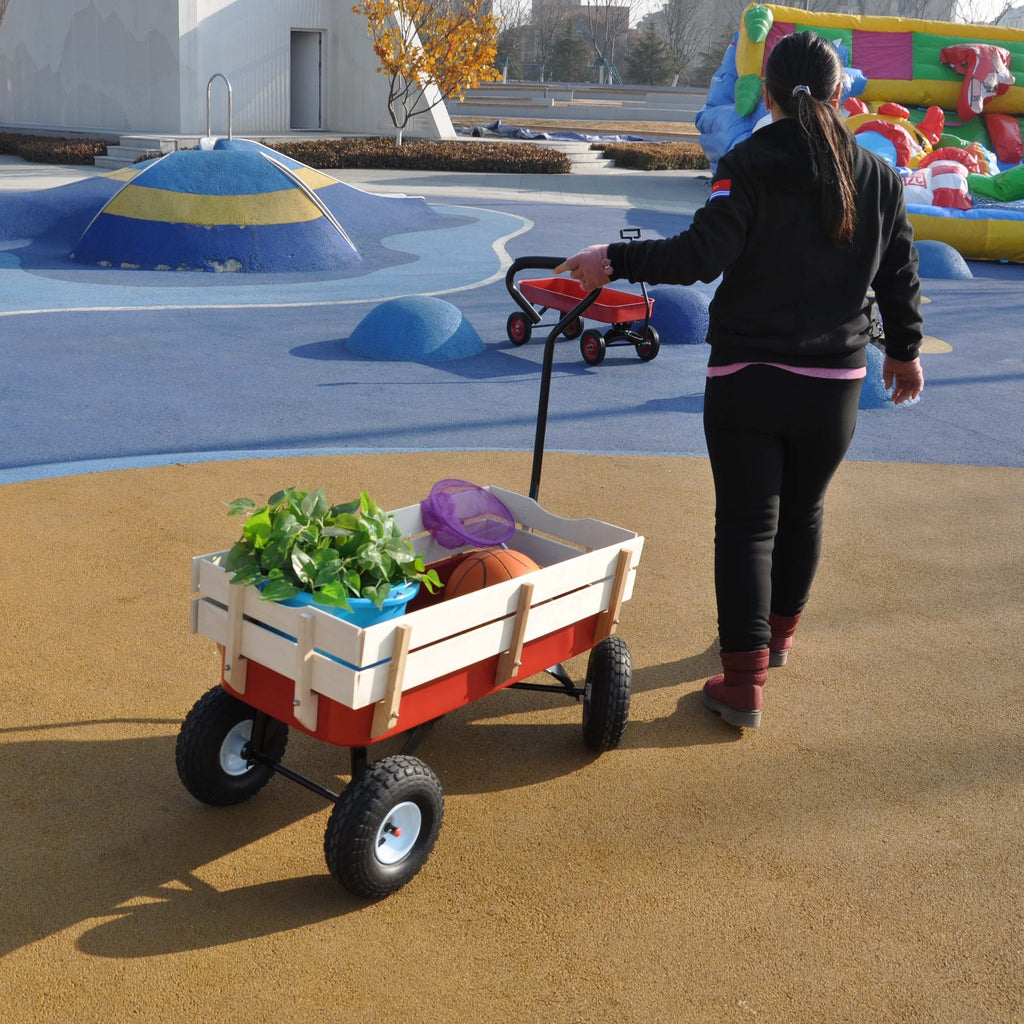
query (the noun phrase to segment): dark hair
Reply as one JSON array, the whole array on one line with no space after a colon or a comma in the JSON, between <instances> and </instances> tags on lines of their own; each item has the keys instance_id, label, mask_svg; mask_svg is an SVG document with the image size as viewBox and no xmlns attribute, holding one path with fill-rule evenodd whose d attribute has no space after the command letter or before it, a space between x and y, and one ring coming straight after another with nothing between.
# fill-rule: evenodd
<instances>
[{"instance_id":1,"label":"dark hair","mask_svg":"<svg viewBox=\"0 0 1024 1024\"><path fill-rule=\"evenodd\" d=\"M811 32L801 32L784 36L776 45L769 56L765 73L765 83L772 100L786 116L795 119L799 124L809 147L813 173L819 188L821 214L827 237L836 244L850 244L856 224L856 188L853 172L853 138L830 102L842 79L843 69L836 50L830 42Z\"/></svg>"}]
</instances>

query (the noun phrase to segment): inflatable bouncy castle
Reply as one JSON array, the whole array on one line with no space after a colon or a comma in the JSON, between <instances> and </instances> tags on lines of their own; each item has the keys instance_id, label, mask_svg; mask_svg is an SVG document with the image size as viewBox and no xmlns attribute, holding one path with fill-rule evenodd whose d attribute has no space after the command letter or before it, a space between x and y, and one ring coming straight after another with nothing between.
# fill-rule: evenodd
<instances>
[{"instance_id":1,"label":"inflatable bouncy castle","mask_svg":"<svg viewBox=\"0 0 1024 1024\"><path fill-rule=\"evenodd\" d=\"M846 70L841 110L858 142L889 161L904 178L908 210L917 238L945 242L967 258L1024 262L1024 30L898 18L819 13L768 4L750 4L714 78L696 126L713 169L723 154L754 131L766 114L762 96L764 65L776 42L786 34L811 30L834 44Z\"/></svg>"}]
</instances>

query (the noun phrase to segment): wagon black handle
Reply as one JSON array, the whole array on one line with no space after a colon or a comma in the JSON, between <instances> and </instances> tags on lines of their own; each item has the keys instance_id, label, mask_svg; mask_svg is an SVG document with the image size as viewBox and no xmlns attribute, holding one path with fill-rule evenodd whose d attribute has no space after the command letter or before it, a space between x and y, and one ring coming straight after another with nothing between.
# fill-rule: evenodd
<instances>
[{"instance_id":1,"label":"wagon black handle","mask_svg":"<svg viewBox=\"0 0 1024 1024\"><path fill-rule=\"evenodd\" d=\"M595 289L585 295L574 308L564 314L550 332L545 342L530 488L529 495L534 501L538 498L544 448L554 351L557 338L571 322L579 317L600 295L601 289ZM506 274L506 286L511 296L534 324L542 319L533 306L522 295L515 281L516 276L521 270L536 269L553 270L565 261L563 257L527 256L515 259Z\"/></svg>"}]
</instances>

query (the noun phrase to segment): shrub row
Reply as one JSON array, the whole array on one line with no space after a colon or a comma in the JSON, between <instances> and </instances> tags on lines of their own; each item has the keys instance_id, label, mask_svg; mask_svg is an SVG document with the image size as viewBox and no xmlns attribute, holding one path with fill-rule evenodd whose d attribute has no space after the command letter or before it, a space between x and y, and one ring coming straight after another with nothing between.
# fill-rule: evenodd
<instances>
[{"instance_id":1,"label":"shrub row","mask_svg":"<svg viewBox=\"0 0 1024 1024\"><path fill-rule=\"evenodd\" d=\"M703 149L698 143L682 142L663 142L659 143L595 143L591 148L601 150L605 158L614 160L616 167L649 171L662 170L700 170L709 169L709 163Z\"/></svg>"},{"instance_id":2,"label":"shrub row","mask_svg":"<svg viewBox=\"0 0 1024 1024\"><path fill-rule=\"evenodd\" d=\"M65 138L0 132L0 153L17 156L27 161L40 163L78 165L91 165L95 155L106 155L108 143L101 139L79 138Z\"/></svg>"},{"instance_id":3,"label":"shrub row","mask_svg":"<svg viewBox=\"0 0 1024 1024\"><path fill-rule=\"evenodd\" d=\"M365 139L324 139L290 142L264 140L264 145L315 168L430 170L490 173L569 173L571 166L569 158L561 152L542 146L513 142L427 141L418 140L406 141L397 148L392 137Z\"/></svg>"},{"instance_id":4,"label":"shrub row","mask_svg":"<svg viewBox=\"0 0 1024 1024\"><path fill-rule=\"evenodd\" d=\"M390 136L366 139L318 139L292 142L264 141L269 147L315 168L430 170L462 172L559 174L570 172L571 162L567 155L549 147L521 142L482 141L407 141L397 148ZM594 143L592 148L600 151L618 167L642 170L707 170L709 165L701 145L688 142L664 142L660 143ZM32 162L56 164L87 165L93 163L93 157L107 153L107 142L101 139L42 136L0 132L0 153L15 155Z\"/></svg>"}]
</instances>

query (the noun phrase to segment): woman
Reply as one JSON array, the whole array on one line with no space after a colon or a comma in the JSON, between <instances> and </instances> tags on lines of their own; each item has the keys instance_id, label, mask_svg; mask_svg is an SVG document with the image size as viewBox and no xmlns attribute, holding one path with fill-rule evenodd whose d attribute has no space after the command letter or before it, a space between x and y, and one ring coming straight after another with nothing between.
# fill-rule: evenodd
<instances>
[{"instance_id":1,"label":"woman","mask_svg":"<svg viewBox=\"0 0 1024 1024\"><path fill-rule=\"evenodd\" d=\"M715 574L722 673L707 681L701 694L705 705L736 727L758 727L768 666L784 665L819 561L825 492L852 439L865 367L870 317L869 289L873 289L887 340L882 379L896 404L918 396L924 385L918 355L922 334L918 261L899 176L881 159L857 145L838 114L843 69L832 45L810 32L785 36L772 51L766 67L765 102L773 120L720 159L708 201L688 229L673 238L589 247L559 266L590 291L620 277L635 282L690 284L724 275L711 304L704 426L716 491Z\"/></svg>"}]
</instances>

